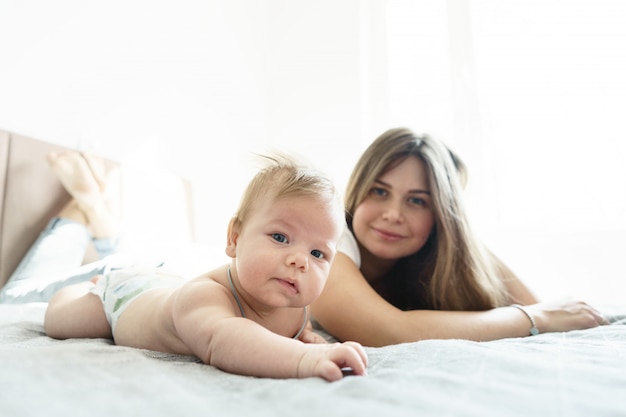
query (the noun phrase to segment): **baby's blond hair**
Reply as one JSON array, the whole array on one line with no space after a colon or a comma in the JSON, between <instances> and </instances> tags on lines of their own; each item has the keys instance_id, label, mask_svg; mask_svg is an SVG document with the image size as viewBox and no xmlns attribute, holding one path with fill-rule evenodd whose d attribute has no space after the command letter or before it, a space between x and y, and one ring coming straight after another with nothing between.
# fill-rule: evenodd
<instances>
[{"instance_id":1,"label":"baby's blond hair","mask_svg":"<svg viewBox=\"0 0 626 417\"><path fill-rule=\"evenodd\" d=\"M243 225L258 203L267 199L272 199L276 200L286 198L303 196L316 198L332 207L337 219L343 219L343 208L334 183L330 178L318 170L298 161L293 157L283 154L276 153L269 155L258 155L265 162L265 166L259 170L249 183L244 192L238 208L232 220Z\"/></svg>"}]
</instances>

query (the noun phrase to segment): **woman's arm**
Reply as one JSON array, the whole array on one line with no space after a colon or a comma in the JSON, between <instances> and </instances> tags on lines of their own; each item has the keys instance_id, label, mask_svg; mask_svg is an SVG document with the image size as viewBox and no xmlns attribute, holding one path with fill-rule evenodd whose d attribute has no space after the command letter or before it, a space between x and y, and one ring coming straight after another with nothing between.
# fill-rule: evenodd
<instances>
[{"instance_id":1,"label":"woman's arm","mask_svg":"<svg viewBox=\"0 0 626 417\"><path fill-rule=\"evenodd\" d=\"M323 293L312 306L312 314L324 329L340 340L354 340L366 346L381 346L428 339L439 339L458 338L479 341L484 341L512 337L529 336L530 324L528 319L518 308L504 307L482 312L462 312L425 310L401 311L387 302L374 291L353 262L342 253L338 253L334 260L330 275ZM536 320L540 332L569 330L597 326L601 321L601 315L586 304L575 301L551 305L537 304L527 307Z\"/></svg>"}]
</instances>

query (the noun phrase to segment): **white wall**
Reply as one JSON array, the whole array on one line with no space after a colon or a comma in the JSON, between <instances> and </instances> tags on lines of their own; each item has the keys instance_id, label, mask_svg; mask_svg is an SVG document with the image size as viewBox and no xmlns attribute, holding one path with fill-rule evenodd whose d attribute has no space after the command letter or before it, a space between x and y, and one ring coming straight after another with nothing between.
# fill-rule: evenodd
<instances>
[{"instance_id":1,"label":"white wall","mask_svg":"<svg viewBox=\"0 0 626 417\"><path fill-rule=\"evenodd\" d=\"M535 287L548 294L569 293L591 301L607 299L623 304L626 278L626 267L621 260L626 253L626 90L626 9L623 2L612 0L586 1L542 1L518 2L508 0L495 3L484 1L472 3L472 24L475 41L476 69L484 134L492 163L491 185L497 198L494 202L499 233L494 242L505 242L502 246L520 273L530 278Z\"/></svg>"}]
</instances>

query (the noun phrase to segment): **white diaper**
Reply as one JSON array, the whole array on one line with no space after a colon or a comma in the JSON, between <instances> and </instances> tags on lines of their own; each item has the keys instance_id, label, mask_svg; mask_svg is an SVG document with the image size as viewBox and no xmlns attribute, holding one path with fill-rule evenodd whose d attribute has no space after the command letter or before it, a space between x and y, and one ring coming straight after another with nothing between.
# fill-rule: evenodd
<instances>
[{"instance_id":1,"label":"white diaper","mask_svg":"<svg viewBox=\"0 0 626 417\"><path fill-rule=\"evenodd\" d=\"M147 291L160 288L174 287L180 285L183 281L182 277L167 272L159 268L149 267L130 267L110 272L101 277L90 292L100 297L102 301L106 317L113 332L119 318L125 309L138 297Z\"/></svg>"}]
</instances>

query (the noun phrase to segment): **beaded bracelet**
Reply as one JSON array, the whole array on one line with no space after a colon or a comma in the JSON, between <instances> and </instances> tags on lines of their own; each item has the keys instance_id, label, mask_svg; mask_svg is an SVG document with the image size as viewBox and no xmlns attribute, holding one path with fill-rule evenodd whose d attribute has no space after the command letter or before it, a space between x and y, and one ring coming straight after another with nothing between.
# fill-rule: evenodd
<instances>
[{"instance_id":1,"label":"beaded bracelet","mask_svg":"<svg viewBox=\"0 0 626 417\"><path fill-rule=\"evenodd\" d=\"M532 336L539 334L539 331L536 325L536 323L534 319L530 313L529 313L525 307L519 304L513 304L510 306L516 308L521 311L527 316L531 323L530 334Z\"/></svg>"}]
</instances>

